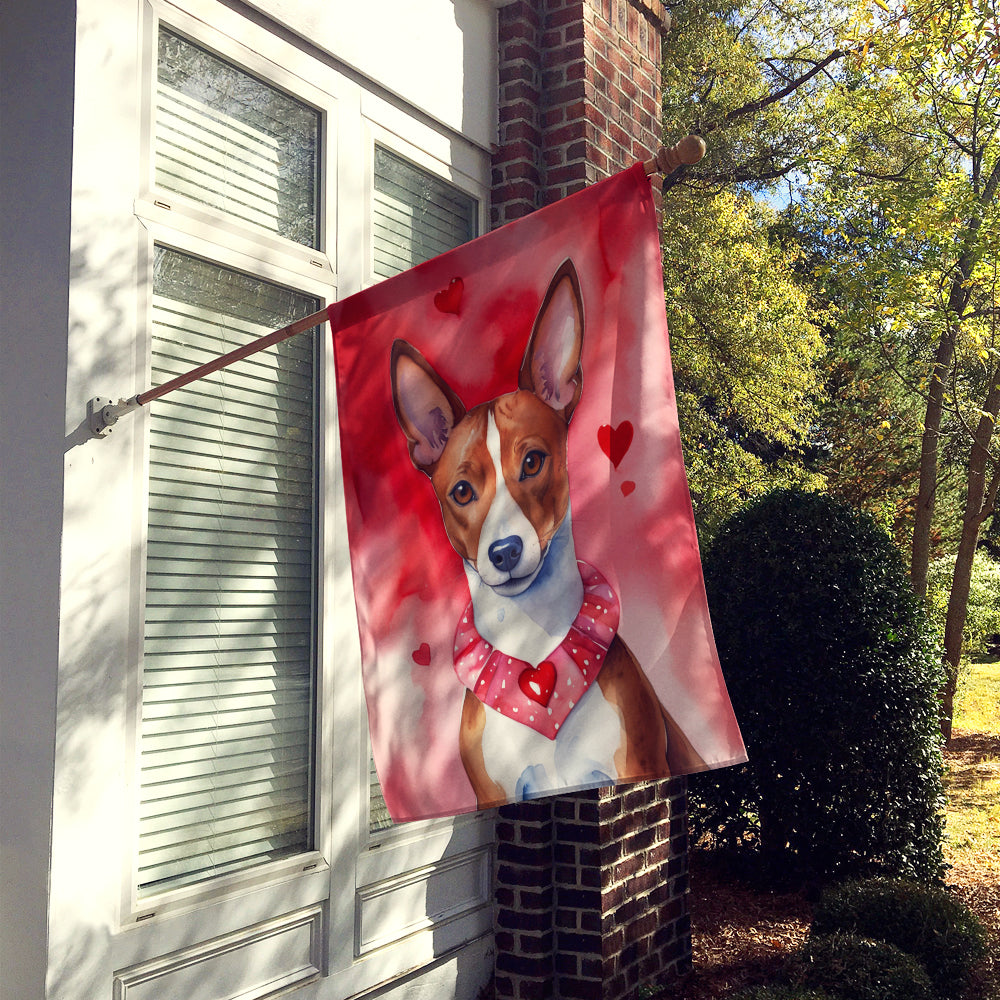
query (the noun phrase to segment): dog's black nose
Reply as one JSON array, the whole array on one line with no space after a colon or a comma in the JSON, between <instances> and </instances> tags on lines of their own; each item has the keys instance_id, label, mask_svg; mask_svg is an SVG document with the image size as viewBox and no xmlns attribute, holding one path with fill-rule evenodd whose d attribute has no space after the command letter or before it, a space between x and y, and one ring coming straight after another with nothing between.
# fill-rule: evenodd
<instances>
[{"instance_id":1,"label":"dog's black nose","mask_svg":"<svg viewBox=\"0 0 1000 1000\"><path fill-rule=\"evenodd\" d=\"M522 555L523 545L521 538L517 536L508 536L493 543L489 548L488 552L491 563L498 569L504 572L511 572L517 565Z\"/></svg>"}]
</instances>

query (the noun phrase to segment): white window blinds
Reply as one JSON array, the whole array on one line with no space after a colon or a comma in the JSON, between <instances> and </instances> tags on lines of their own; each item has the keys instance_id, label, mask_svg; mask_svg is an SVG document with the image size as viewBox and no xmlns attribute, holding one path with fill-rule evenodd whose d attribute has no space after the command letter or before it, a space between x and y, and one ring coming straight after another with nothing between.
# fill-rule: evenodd
<instances>
[{"instance_id":1,"label":"white window blinds","mask_svg":"<svg viewBox=\"0 0 1000 1000\"><path fill-rule=\"evenodd\" d=\"M381 146L375 146L373 217L373 253L374 273L381 278L387 278L468 241L478 235L478 208L476 200L458 188L419 168ZM369 829L373 833L392 826L372 759L369 765Z\"/></svg>"},{"instance_id":2,"label":"white window blinds","mask_svg":"<svg viewBox=\"0 0 1000 1000\"><path fill-rule=\"evenodd\" d=\"M458 188L417 167L386 149L376 145L373 214L374 271L379 278L387 278L468 241L477 235L477 201Z\"/></svg>"},{"instance_id":3,"label":"white window blinds","mask_svg":"<svg viewBox=\"0 0 1000 1000\"><path fill-rule=\"evenodd\" d=\"M149 479L140 751L140 801L137 878L139 897L234 872L312 848L316 569L316 338L312 330L173 392L149 407ZM319 112L162 26L159 31L153 154L156 190L179 194L219 220L316 247L319 233ZM157 245L153 273L151 384L157 385L319 308L315 298L198 257ZM224 242L229 228L220 226L208 240Z\"/></svg>"},{"instance_id":4,"label":"white window blinds","mask_svg":"<svg viewBox=\"0 0 1000 1000\"><path fill-rule=\"evenodd\" d=\"M311 247L317 247L318 164L320 113L255 77L196 46L165 28L160 30L155 116L155 183L160 190L173 192L224 213L235 219Z\"/></svg>"},{"instance_id":5,"label":"white window blinds","mask_svg":"<svg viewBox=\"0 0 1000 1000\"><path fill-rule=\"evenodd\" d=\"M144 654L142 681L141 790L138 877L140 894L195 882L310 848L314 695L315 425L314 332L300 335L164 397L150 408L150 458ZM154 266L152 378L156 385L318 308L314 298L158 246Z\"/></svg>"}]
</instances>

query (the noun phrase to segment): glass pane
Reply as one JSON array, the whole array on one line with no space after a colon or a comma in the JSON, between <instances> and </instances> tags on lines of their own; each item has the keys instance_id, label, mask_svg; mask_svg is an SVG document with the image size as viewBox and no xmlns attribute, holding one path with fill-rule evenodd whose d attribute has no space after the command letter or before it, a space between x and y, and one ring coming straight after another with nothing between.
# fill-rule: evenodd
<instances>
[{"instance_id":1,"label":"glass pane","mask_svg":"<svg viewBox=\"0 0 1000 1000\"><path fill-rule=\"evenodd\" d=\"M143 896L311 849L314 691L315 429L315 330L290 339L176 391L150 405L150 461L140 776L139 887ZM315 298L170 250L157 247L154 266L152 380L154 386L317 309Z\"/></svg>"},{"instance_id":2,"label":"glass pane","mask_svg":"<svg viewBox=\"0 0 1000 1000\"><path fill-rule=\"evenodd\" d=\"M161 26L159 40L154 153L156 186L217 209L235 218L312 248L318 245L319 112Z\"/></svg>"},{"instance_id":3,"label":"glass pane","mask_svg":"<svg viewBox=\"0 0 1000 1000\"><path fill-rule=\"evenodd\" d=\"M381 147L375 146L374 248L374 272L380 278L389 277L468 241L477 235L477 201L461 190Z\"/></svg>"}]
</instances>

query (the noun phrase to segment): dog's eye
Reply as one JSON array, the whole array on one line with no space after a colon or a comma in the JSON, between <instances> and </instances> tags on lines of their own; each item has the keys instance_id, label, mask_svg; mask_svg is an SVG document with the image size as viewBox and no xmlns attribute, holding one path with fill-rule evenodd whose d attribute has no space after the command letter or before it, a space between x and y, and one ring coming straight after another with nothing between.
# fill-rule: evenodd
<instances>
[{"instance_id":1,"label":"dog's eye","mask_svg":"<svg viewBox=\"0 0 1000 1000\"><path fill-rule=\"evenodd\" d=\"M543 469L547 456L543 451L535 449L529 452L524 458L521 469L520 480L536 477Z\"/></svg>"},{"instance_id":2,"label":"dog's eye","mask_svg":"<svg viewBox=\"0 0 1000 1000\"><path fill-rule=\"evenodd\" d=\"M449 495L456 504L460 506L466 506L476 498L475 492L472 486L468 481L462 480L454 486Z\"/></svg>"}]
</instances>

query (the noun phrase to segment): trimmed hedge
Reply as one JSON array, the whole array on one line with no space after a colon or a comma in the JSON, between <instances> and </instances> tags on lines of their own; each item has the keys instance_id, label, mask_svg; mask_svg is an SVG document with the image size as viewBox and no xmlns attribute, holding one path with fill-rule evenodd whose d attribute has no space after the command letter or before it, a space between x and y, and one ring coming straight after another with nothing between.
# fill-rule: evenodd
<instances>
[{"instance_id":1,"label":"trimmed hedge","mask_svg":"<svg viewBox=\"0 0 1000 1000\"><path fill-rule=\"evenodd\" d=\"M887 873L930 881L943 875L943 788L937 693L943 680L940 657L921 601L915 596L893 541L867 516L828 496L780 489L739 512L719 532L704 557L705 578L720 657L750 759L747 765L692 777L690 785L693 833L710 833L719 846L749 848L755 865L773 873L820 879Z\"/></svg>"},{"instance_id":2,"label":"trimmed hedge","mask_svg":"<svg viewBox=\"0 0 1000 1000\"><path fill-rule=\"evenodd\" d=\"M934 991L929 976L918 960L890 944L849 934L833 934L811 938L800 955L794 977L803 987L823 989L836 996L837 1000L934 1000Z\"/></svg>"},{"instance_id":3,"label":"trimmed hedge","mask_svg":"<svg viewBox=\"0 0 1000 1000\"><path fill-rule=\"evenodd\" d=\"M812 933L819 936L847 932L890 943L921 961L940 997L961 997L973 967L987 955L987 939L983 926L967 907L942 888L923 886L903 879L874 879L827 888L815 909Z\"/></svg>"}]
</instances>

